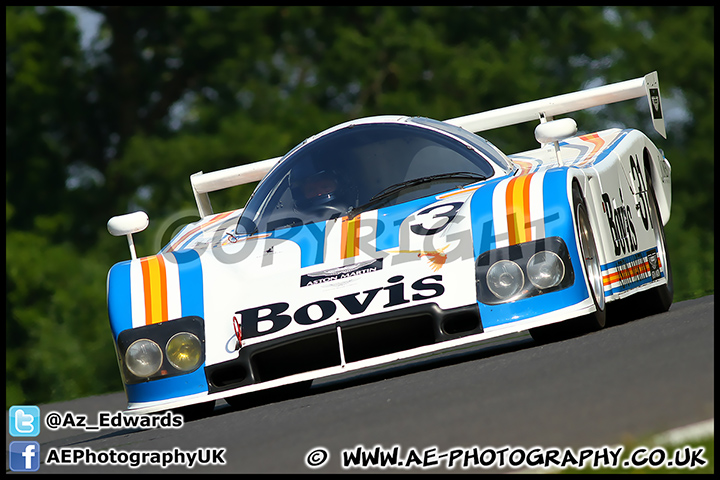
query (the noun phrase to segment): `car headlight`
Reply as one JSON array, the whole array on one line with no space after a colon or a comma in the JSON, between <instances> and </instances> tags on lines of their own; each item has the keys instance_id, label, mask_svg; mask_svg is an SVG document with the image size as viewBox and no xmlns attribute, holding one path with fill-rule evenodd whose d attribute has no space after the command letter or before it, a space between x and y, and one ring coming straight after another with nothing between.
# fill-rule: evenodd
<instances>
[{"instance_id":1,"label":"car headlight","mask_svg":"<svg viewBox=\"0 0 720 480\"><path fill-rule=\"evenodd\" d=\"M162 351L158 344L151 340L147 339L139 339L132 343L128 348L125 354L125 364L130 372L137 377L149 377L158 371L162 365L163 357Z\"/></svg>"},{"instance_id":2,"label":"car headlight","mask_svg":"<svg viewBox=\"0 0 720 480\"><path fill-rule=\"evenodd\" d=\"M559 256L555 253L550 251L540 251L532 256L528 262L526 268L529 280L537 289L545 290L557 286L564 279L565 268L563 263Z\"/></svg>"},{"instance_id":3,"label":"car headlight","mask_svg":"<svg viewBox=\"0 0 720 480\"><path fill-rule=\"evenodd\" d=\"M522 270L515 262L508 260L500 260L492 265L487 273L486 279L488 287L493 294L498 298L502 300L507 300L518 294L522 289L524 285L524 275Z\"/></svg>"},{"instance_id":4,"label":"car headlight","mask_svg":"<svg viewBox=\"0 0 720 480\"><path fill-rule=\"evenodd\" d=\"M188 371L192 370L200 363L202 356L202 346L200 341L196 335L188 332L182 332L175 335L168 340L166 347L166 351L168 359L172 366L182 371Z\"/></svg>"},{"instance_id":5,"label":"car headlight","mask_svg":"<svg viewBox=\"0 0 720 480\"><path fill-rule=\"evenodd\" d=\"M542 239L490 250L479 255L476 264L476 283L478 300L484 304L493 305L510 302L567 288L575 282L570 256L564 241L559 237L549 237Z\"/></svg>"},{"instance_id":6,"label":"car headlight","mask_svg":"<svg viewBox=\"0 0 720 480\"><path fill-rule=\"evenodd\" d=\"M200 368L205 360L204 320L197 316L188 316L169 321L127 329L119 333L116 342L123 380L127 385L147 382L169 377L188 374Z\"/></svg>"}]
</instances>

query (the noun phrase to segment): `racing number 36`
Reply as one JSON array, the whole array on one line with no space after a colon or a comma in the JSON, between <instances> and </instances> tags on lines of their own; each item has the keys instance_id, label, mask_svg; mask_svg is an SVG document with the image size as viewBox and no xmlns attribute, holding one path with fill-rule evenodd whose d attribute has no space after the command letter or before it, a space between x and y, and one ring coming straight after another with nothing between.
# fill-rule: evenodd
<instances>
[{"instance_id":1,"label":"racing number 36","mask_svg":"<svg viewBox=\"0 0 720 480\"><path fill-rule=\"evenodd\" d=\"M454 202L445 204L432 206L420 212L416 216L416 218L429 214L434 211L441 210L430 217L430 220L433 220L431 228L427 228L424 224L429 224L429 222L421 219L421 223L412 224L410 228L412 232L418 235L433 235L441 231L449 225L456 216L458 211L463 204L460 202ZM435 225L434 219L443 219L439 225Z\"/></svg>"},{"instance_id":2,"label":"racing number 36","mask_svg":"<svg viewBox=\"0 0 720 480\"><path fill-rule=\"evenodd\" d=\"M639 195L640 201L636 203L636 209L639 210L643 225L646 231L649 229L649 209L647 188L645 184L642 172L637 155L633 156L631 154L630 161L631 170L633 181L637 183L634 186Z\"/></svg>"}]
</instances>

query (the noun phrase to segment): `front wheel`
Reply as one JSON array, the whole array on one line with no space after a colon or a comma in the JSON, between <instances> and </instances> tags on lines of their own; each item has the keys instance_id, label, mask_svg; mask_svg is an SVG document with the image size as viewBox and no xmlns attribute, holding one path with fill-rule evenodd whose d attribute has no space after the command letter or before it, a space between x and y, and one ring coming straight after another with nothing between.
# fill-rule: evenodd
<instances>
[{"instance_id":1,"label":"front wheel","mask_svg":"<svg viewBox=\"0 0 720 480\"><path fill-rule=\"evenodd\" d=\"M606 313L604 292L601 269L601 265L593 232L589 219L584 198L578 186L573 184L573 205L576 221L576 233L579 245L579 252L584 268L587 285L595 307L595 311L584 316L549 325L534 328L529 330L531 336L536 342L543 343L564 339L602 329L606 323Z\"/></svg>"},{"instance_id":2,"label":"front wheel","mask_svg":"<svg viewBox=\"0 0 720 480\"><path fill-rule=\"evenodd\" d=\"M173 410L173 412L183 416L184 422L189 422L210 416L213 414L216 401L210 401L202 403L178 408Z\"/></svg>"}]
</instances>

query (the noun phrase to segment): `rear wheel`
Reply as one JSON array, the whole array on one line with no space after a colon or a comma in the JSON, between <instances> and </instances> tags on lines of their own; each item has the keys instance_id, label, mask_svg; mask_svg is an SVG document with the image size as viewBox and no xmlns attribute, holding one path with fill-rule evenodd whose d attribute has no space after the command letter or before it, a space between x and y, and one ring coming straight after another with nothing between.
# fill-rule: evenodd
<instances>
[{"instance_id":1,"label":"rear wheel","mask_svg":"<svg viewBox=\"0 0 720 480\"><path fill-rule=\"evenodd\" d=\"M671 266L667 250L663 224L659 214L659 209L653 185L651 180L649 180L649 194L652 224L656 239L656 243L658 251L658 257L667 279L667 283L645 292L651 313L661 313L667 311L673 303L674 289Z\"/></svg>"},{"instance_id":2,"label":"rear wheel","mask_svg":"<svg viewBox=\"0 0 720 480\"><path fill-rule=\"evenodd\" d=\"M657 259L667 279L667 283L633 295L619 302L617 314L613 310L613 316L618 315L620 321L625 321L665 312L669 309L673 302L674 290L671 266L665 240L664 229L660 215L657 200L650 170L646 168L647 175L648 199L651 225L655 235L655 241L657 248Z\"/></svg>"},{"instance_id":3,"label":"rear wheel","mask_svg":"<svg viewBox=\"0 0 720 480\"><path fill-rule=\"evenodd\" d=\"M606 315L604 291L601 270L601 266L596 244L583 196L578 186L573 184L573 205L576 221L576 232L580 248L579 253L584 266L588 289L595 306L595 311L587 315L557 323L534 328L529 331L534 340L540 343L544 343L564 339L602 329L606 323Z\"/></svg>"}]
</instances>

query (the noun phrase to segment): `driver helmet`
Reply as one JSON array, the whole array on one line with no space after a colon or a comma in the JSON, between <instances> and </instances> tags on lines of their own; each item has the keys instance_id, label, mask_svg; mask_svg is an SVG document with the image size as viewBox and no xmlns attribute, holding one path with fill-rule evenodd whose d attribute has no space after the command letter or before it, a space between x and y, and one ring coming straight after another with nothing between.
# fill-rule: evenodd
<instances>
[{"instance_id":1,"label":"driver helmet","mask_svg":"<svg viewBox=\"0 0 720 480\"><path fill-rule=\"evenodd\" d=\"M310 211L327 207L335 207L340 209L347 206L339 199L340 182L337 172L333 169L322 169L315 171L310 171L306 168L300 168L292 169L290 176L290 186L296 208L305 211Z\"/></svg>"}]
</instances>

